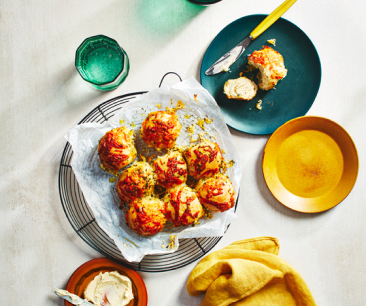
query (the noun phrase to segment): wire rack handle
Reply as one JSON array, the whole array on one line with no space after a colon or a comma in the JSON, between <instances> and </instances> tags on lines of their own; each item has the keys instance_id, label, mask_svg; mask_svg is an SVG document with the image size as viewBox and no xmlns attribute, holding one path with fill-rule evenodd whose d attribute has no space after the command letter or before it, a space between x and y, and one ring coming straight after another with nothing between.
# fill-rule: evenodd
<instances>
[{"instance_id":1,"label":"wire rack handle","mask_svg":"<svg viewBox=\"0 0 366 306\"><path fill-rule=\"evenodd\" d=\"M159 83L159 88L160 88L166 76L170 74L174 74L175 75L179 78L180 82L182 82L182 80L179 74L175 72L167 72L162 78L160 84Z\"/></svg>"}]
</instances>

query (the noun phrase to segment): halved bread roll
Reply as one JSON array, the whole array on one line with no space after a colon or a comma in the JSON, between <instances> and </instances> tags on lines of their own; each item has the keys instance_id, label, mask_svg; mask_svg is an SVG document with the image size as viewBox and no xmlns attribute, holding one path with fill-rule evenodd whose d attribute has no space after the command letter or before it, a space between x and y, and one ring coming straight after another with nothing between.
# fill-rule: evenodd
<instances>
[{"instance_id":1,"label":"halved bread roll","mask_svg":"<svg viewBox=\"0 0 366 306\"><path fill-rule=\"evenodd\" d=\"M251 80L246 77L241 77L237 79L231 79L226 82L224 86L224 93L226 94L229 99L242 100L250 100L256 95L258 88L258 86Z\"/></svg>"},{"instance_id":2,"label":"halved bread roll","mask_svg":"<svg viewBox=\"0 0 366 306\"><path fill-rule=\"evenodd\" d=\"M267 91L275 87L279 80L283 79L287 74L287 69L285 69L284 62L282 55L278 52L267 46L263 46L262 50L254 51L248 58L248 64L258 69L259 69L258 78L259 82L258 83L260 89Z\"/></svg>"}]
</instances>

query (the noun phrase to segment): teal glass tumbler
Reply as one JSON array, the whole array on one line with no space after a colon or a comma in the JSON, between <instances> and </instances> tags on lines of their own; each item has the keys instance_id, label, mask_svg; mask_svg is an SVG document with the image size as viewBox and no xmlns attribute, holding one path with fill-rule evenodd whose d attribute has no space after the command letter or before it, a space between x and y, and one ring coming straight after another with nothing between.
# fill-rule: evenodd
<instances>
[{"instance_id":1,"label":"teal glass tumbler","mask_svg":"<svg viewBox=\"0 0 366 306\"><path fill-rule=\"evenodd\" d=\"M97 35L85 39L76 51L75 62L75 66L81 77L95 88L106 91L115 89L124 81L128 74L130 66L128 57L125 51L119 45L115 39L102 35Z\"/></svg>"},{"instance_id":2,"label":"teal glass tumbler","mask_svg":"<svg viewBox=\"0 0 366 306\"><path fill-rule=\"evenodd\" d=\"M223 0L187 0L190 2L197 5L206 6L217 3Z\"/></svg>"}]
</instances>

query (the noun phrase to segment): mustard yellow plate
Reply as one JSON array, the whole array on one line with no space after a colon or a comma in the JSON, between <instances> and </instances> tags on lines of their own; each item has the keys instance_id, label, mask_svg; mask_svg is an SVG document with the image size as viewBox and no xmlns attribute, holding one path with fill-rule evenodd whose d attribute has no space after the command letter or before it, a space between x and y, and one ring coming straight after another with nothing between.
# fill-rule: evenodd
<instances>
[{"instance_id":1,"label":"mustard yellow plate","mask_svg":"<svg viewBox=\"0 0 366 306\"><path fill-rule=\"evenodd\" d=\"M340 125L326 118L310 116L306 116L291 120L279 127L269 139L264 149L262 163L264 178L269 189L277 200L289 208L299 212L312 213L325 211L335 206L345 199L352 189L356 181L359 167L357 150L350 136Z\"/></svg>"}]
</instances>

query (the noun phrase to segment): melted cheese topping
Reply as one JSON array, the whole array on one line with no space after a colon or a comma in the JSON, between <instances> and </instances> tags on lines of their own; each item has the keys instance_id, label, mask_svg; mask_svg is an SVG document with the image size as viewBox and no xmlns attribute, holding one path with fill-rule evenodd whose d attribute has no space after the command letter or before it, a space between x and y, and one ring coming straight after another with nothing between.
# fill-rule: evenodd
<instances>
[{"instance_id":1,"label":"melted cheese topping","mask_svg":"<svg viewBox=\"0 0 366 306\"><path fill-rule=\"evenodd\" d=\"M192 224L198 221L204 214L202 206L198 200L197 196L193 190L186 185L183 184L168 190L164 198L166 214L167 219L172 222L175 227Z\"/></svg>"},{"instance_id":2,"label":"melted cheese topping","mask_svg":"<svg viewBox=\"0 0 366 306\"><path fill-rule=\"evenodd\" d=\"M84 295L87 300L92 302L98 306L106 296L111 306L124 306L128 304L134 298L132 290L132 284L131 280L127 277L118 273L116 270L112 272L108 272L102 273L102 272L98 275L90 282L85 290Z\"/></svg>"},{"instance_id":3,"label":"melted cheese topping","mask_svg":"<svg viewBox=\"0 0 366 306\"><path fill-rule=\"evenodd\" d=\"M176 151L171 152L158 158L153 162L153 167L157 176L157 183L162 186L168 189L186 182L187 178L187 166L182 154Z\"/></svg>"},{"instance_id":4,"label":"melted cheese topping","mask_svg":"<svg viewBox=\"0 0 366 306\"><path fill-rule=\"evenodd\" d=\"M287 69L285 69L284 62L282 55L268 46L264 46L261 50L253 52L248 58L248 64L253 66L259 69L260 71L258 75L259 83L259 87L263 90L268 90L272 89L276 85L278 81L284 78L287 74Z\"/></svg>"},{"instance_id":5,"label":"melted cheese topping","mask_svg":"<svg viewBox=\"0 0 366 306\"><path fill-rule=\"evenodd\" d=\"M184 151L184 156L187 162L189 175L196 179L199 179L219 172L222 164L223 158L219 147L216 143L206 140L198 144L192 146L188 148Z\"/></svg>"},{"instance_id":6,"label":"melted cheese topping","mask_svg":"<svg viewBox=\"0 0 366 306\"><path fill-rule=\"evenodd\" d=\"M123 126L109 131L100 139L98 147L98 153L102 164L106 169L118 171L132 162L136 157L137 153L134 142L134 136L133 131Z\"/></svg>"},{"instance_id":7,"label":"melted cheese topping","mask_svg":"<svg viewBox=\"0 0 366 306\"><path fill-rule=\"evenodd\" d=\"M141 199L136 199L128 205L129 207L126 213L126 221L132 230L141 235L146 236L155 234L163 229L166 223L166 219L164 214L165 208L163 202L157 198L149 196Z\"/></svg>"},{"instance_id":8,"label":"melted cheese topping","mask_svg":"<svg viewBox=\"0 0 366 306\"><path fill-rule=\"evenodd\" d=\"M234 206L235 200L235 192L233 187L229 179L225 176L221 174L218 174L213 177L207 179L203 179L199 181L195 188L198 194L199 201L209 209L213 211L220 211L222 212L227 210Z\"/></svg>"},{"instance_id":9,"label":"melted cheese topping","mask_svg":"<svg viewBox=\"0 0 366 306\"><path fill-rule=\"evenodd\" d=\"M173 112L157 111L149 114L142 124L141 131L141 137L148 146L156 148L156 149L171 148L173 147L182 127L178 119L177 115Z\"/></svg>"},{"instance_id":10,"label":"melted cheese topping","mask_svg":"<svg viewBox=\"0 0 366 306\"><path fill-rule=\"evenodd\" d=\"M133 200L137 198L141 198L148 195L152 194L154 189L155 183L155 175L152 168L149 163L145 162L134 162L130 167L122 172L118 180L117 185L117 192L121 200L128 202Z\"/></svg>"}]
</instances>

